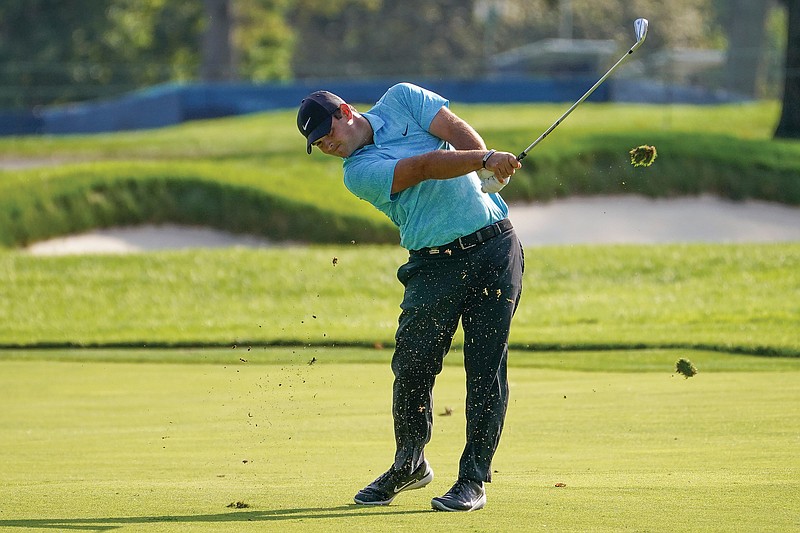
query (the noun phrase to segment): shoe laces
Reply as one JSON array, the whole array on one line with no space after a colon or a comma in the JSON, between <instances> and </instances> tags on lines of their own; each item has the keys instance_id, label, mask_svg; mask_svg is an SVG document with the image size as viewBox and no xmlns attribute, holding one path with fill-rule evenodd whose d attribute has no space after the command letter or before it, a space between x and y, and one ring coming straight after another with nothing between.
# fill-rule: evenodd
<instances>
[{"instance_id":1,"label":"shoe laces","mask_svg":"<svg viewBox=\"0 0 800 533\"><path fill-rule=\"evenodd\" d=\"M472 490L474 486L477 486L480 491L480 483L476 482L466 479L458 479L449 492L455 496L460 497L463 495L466 495L471 497L474 496L474 491Z\"/></svg>"},{"instance_id":2,"label":"shoe laces","mask_svg":"<svg viewBox=\"0 0 800 533\"><path fill-rule=\"evenodd\" d=\"M396 470L392 467L379 476L373 483L374 484L381 485L394 478L397 474Z\"/></svg>"},{"instance_id":3,"label":"shoe laces","mask_svg":"<svg viewBox=\"0 0 800 533\"><path fill-rule=\"evenodd\" d=\"M392 489L396 485L398 481L404 477L404 473L398 470L393 466L392 466L372 483L372 485L380 486L384 486L388 484L392 486Z\"/></svg>"}]
</instances>

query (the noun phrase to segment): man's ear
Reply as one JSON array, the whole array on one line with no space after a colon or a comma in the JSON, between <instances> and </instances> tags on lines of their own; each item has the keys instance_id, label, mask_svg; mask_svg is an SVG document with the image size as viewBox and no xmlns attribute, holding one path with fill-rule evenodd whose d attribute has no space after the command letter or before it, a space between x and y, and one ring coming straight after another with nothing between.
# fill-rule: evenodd
<instances>
[{"instance_id":1,"label":"man's ear","mask_svg":"<svg viewBox=\"0 0 800 533\"><path fill-rule=\"evenodd\" d=\"M353 111L350 105L346 103L342 103L341 105L340 103L340 109L344 118L349 121L349 120L353 118Z\"/></svg>"}]
</instances>

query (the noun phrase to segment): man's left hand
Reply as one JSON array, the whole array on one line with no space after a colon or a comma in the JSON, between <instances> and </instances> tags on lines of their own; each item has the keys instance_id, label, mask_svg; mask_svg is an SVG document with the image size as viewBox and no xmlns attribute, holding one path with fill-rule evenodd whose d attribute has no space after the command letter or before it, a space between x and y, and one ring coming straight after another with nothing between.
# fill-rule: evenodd
<instances>
[{"instance_id":1,"label":"man's left hand","mask_svg":"<svg viewBox=\"0 0 800 533\"><path fill-rule=\"evenodd\" d=\"M478 174L481 181L481 191L488 194L496 193L503 189L507 185L510 180L510 178L503 180L498 179L493 172L487 169L479 169Z\"/></svg>"},{"instance_id":2,"label":"man's left hand","mask_svg":"<svg viewBox=\"0 0 800 533\"><path fill-rule=\"evenodd\" d=\"M516 170L522 166L520 162L515 155L507 152L493 152L485 162L485 168L478 171L482 184L482 191L485 193L494 193L498 192L505 187Z\"/></svg>"}]
</instances>

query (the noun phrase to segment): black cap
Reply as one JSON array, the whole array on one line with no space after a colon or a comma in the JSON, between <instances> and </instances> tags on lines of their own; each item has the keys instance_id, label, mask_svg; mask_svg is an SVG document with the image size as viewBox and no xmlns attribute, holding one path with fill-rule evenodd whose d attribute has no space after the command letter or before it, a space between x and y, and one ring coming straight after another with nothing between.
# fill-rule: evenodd
<instances>
[{"instance_id":1,"label":"black cap","mask_svg":"<svg viewBox=\"0 0 800 533\"><path fill-rule=\"evenodd\" d=\"M307 153L311 154L312 148L312 144L330 132L332 121L332 116L335 111L340 108L340 105L346 103L341 98L327 91L316 91L302 100L298 113L297 120L298 129L307 139Z\"/></svg>"}]
</instances>

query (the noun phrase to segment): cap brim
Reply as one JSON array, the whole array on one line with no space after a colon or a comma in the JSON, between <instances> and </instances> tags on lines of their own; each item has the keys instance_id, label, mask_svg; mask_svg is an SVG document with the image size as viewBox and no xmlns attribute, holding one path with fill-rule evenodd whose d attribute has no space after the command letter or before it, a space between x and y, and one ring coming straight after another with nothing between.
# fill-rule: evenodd
<instances>
[{"instance_id":1,"label":"cap brim","mask_svg":"<svg viewBox=\"0 0 800 533\"><path fill-rule=\"evenodd\" d=\"M307 137L307 153L311 155L312 149L312 145L321 138L328 134L330 132L332 124L332 115L328 115Z\"/></svg>"}]
</instances>

